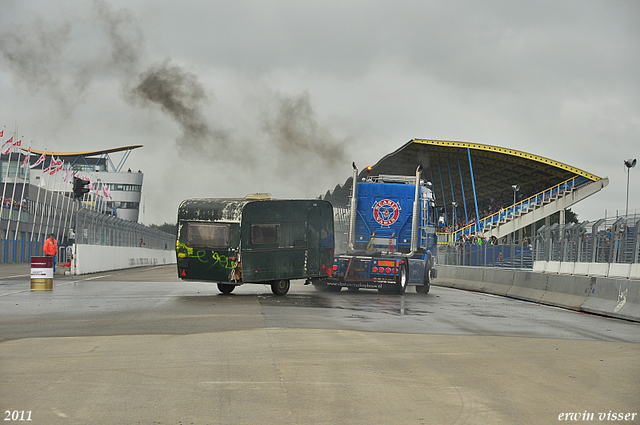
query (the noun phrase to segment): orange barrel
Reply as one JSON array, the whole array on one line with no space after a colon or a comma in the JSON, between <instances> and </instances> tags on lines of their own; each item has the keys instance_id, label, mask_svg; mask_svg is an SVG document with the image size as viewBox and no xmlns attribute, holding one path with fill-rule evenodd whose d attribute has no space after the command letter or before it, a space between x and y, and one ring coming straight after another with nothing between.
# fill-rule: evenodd
<instances>
[{"instance_id":1,"label":"orange barrel","mask_svg":"<svg viewBox=\"0 0 640 425\"><path fill-rule=\"evenodd\" d=\"M32 257L31 262L31 291L49 291L53 290L53 257Z\"/></svg>"}]
</instances>

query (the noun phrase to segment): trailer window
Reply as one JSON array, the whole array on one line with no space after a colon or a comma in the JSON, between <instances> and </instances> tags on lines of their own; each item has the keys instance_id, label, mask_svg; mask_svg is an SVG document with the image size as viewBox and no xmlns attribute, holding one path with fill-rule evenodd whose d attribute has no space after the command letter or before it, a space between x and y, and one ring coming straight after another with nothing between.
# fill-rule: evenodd
<instances>
[{"instance_id":1,"label":"trailer window","mask_svg":"<svg viewBox=\"0 0 640 425\"><path fill-rule=\"evenodd\" d=\"M229 224L197 223L189 223L188 228L187 246L194 247L217 248L227 248L229 245Z\"/></svg>"},{"instance_id":2,"label":"trailer window","mask_svg":"<svg viewBox=\"0 0 640 425\"><path fill-rule=\"evenodd\" d=\"M270 244L279 243L280 239L280 224L251 224L251 244Z\"/></svg>"}]
</instances>

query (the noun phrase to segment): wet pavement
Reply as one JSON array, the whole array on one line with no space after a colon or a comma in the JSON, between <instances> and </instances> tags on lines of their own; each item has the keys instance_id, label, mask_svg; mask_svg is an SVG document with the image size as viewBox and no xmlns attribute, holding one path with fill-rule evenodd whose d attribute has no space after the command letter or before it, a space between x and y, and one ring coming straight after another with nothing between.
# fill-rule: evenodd
<instances>
[{"instance_id":1,"label":"wet pavement","mask_svg":"<svg viewBox=\"0 0 640 425\"><path fill-rule=\"evenodd\" d=\"M229 295L221 295L214 284L179 281L172 266L151 267L78 276L56 276L52 292L30 292L28 265L1 265L0 270L0 411L31 410L33 423L286 423L300 423L539 424L555 422L564 411L638 411L640 400L640 324L499 297L433 286L429 295L417 294L411 288L403 297L371 291L324 293L294 281L287 297L275 297L267 285L243 285Z\"/></svg>"}]
</instances>

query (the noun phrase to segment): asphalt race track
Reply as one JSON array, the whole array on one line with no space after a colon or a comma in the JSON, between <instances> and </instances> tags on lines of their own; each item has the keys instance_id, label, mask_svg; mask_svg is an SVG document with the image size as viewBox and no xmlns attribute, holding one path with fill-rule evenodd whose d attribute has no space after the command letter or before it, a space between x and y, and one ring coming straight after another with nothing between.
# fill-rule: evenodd
<instances>
[{"instance_id":1,"label":"asphalt race track","mask_svg":"<svg viewBox=\"0 0 640 425\"><path fill-rule=\"evenodd\" d=\"M429 295L416 294L411 287L404 296L380 294L376 291L322 293L295 281L286 297L275 297L267 285L244 285L229 295L221 295L213 284L178 281L174 266L151 267L56 279L52 292L30 292L29 266L0 265L0 407L3 423L62 424L547 424L578 421L582 423L640 423L640 324L503 298L433 286Z\"/></svg>"}]
</instances>

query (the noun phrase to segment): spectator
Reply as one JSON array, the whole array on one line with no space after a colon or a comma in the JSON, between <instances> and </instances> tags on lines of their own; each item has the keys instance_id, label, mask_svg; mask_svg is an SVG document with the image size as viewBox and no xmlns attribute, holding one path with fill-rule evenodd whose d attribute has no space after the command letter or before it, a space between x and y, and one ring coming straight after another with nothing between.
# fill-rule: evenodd
<instances>
[{"instance_id":1,"label":"spectator","mask_svg":"<svg viewBox=\"0 0 640 425\"><path fill-rule=\"evenodd\" d=\"M57 242L54 236L54 234L50 234L49 238L45 242L43 247L43 251L46 256L53 257L53 271L55 274L56 268L57 246Z\"/></svg>"}]
</instances>

